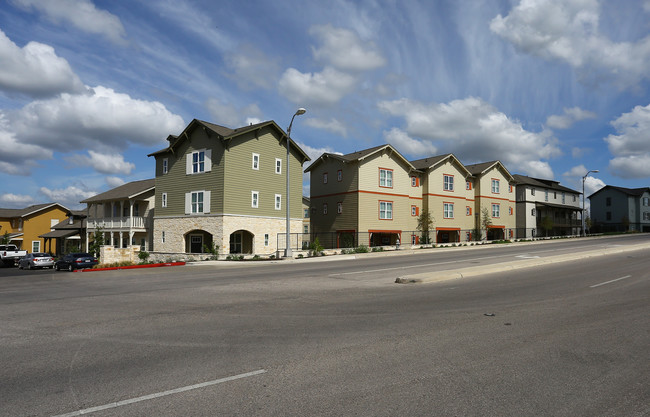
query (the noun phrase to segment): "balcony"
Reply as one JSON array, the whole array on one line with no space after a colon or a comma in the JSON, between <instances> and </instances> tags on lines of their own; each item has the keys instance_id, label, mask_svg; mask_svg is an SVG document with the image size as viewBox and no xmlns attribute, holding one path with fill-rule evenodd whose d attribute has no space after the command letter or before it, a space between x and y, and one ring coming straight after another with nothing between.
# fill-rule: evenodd
<instances>
[{"instance_id":1,"label":"balcony","mask_svg":"<svg viewBox=\"0 0 650 417\"><path fill-rule=\"evenodd\" d=\"M114 230L119 230L138 229L145 230L146 228L145 218L140 216L136 216L132 217L101 218L87 218L87 229L96 229L100 228L107 231Z\"/></svg>"}]
</instances>

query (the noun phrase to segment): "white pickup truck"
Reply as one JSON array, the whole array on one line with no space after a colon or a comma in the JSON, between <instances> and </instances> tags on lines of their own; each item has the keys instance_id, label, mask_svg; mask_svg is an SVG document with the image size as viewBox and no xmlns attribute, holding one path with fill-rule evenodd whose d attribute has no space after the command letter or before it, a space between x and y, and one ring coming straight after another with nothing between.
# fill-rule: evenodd
<instances>
[{"instance_id":1,"label":"white pickup truck","mask_svg":"<svg viewBox=\"0 0 650 417\"><path fill-rule=\"evenodd\" d=\"M23 250L19 250L15 245L0 245L0 258L1 262L7 265L13 266L18 260L27 255L27 251Z\"/></svg>"}]
</instances>

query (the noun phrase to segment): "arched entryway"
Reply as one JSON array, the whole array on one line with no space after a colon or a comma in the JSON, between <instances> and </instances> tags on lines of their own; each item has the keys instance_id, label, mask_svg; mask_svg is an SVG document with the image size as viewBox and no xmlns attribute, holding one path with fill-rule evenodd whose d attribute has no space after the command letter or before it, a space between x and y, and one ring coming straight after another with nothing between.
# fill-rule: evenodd
<instances>
[{"instance_id":1,"label":"arched entryway","mask_svg":"<svg viewBox=\"0 0 650 417\"><path fill-rule=\"evenodd\" d=\"M204 253L208 252L205 248L209 248L212 246L213 238L211 234L203 230L198 230L193 230L185 234L184 238L185 242L185 253Z\"/></svg>"},{"instance_id":2,"label":"arched entryway","mask_svg":"<svg viewBox=\"0 0 650 417\"><path fill-rule=\"evenodd\" d=\"M254 249L253 244L254 239L254 235L248 231L244 230L237 230L230 235L230 248L229 253L234 254L252 254Z\"/></svg>"}]
</instances>

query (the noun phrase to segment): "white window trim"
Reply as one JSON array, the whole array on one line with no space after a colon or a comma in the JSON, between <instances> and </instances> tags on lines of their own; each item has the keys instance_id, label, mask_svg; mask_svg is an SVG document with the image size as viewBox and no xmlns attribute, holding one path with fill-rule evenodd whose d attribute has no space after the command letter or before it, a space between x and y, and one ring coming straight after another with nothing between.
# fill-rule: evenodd
<instances>
[{"instance_id":1,"label":"white window trim","mask_svg":"<svg viewBox=\"0 0 650 417\"><path fill-rule=\"evenodd\" d=\"M281 210L282 208L282 203L281 194L275 194L274 204L275 210Z\"/></svg>"},{"instance_id":2,"label":"white window trim","mask_svg":"<svg viewBox=\"0 0 650 417\"><path fill-rule=\"evenodd\" d=\"M379 216L380 220L392 220L393 218L393 202L387 201L380 201L379 204ZM384 205L384 210L382 210L382 205Z\"/></svg>"},{"instance_id":3,"label":"white window trim","mask_svg":"<svg viewBox=\"0 0 650 417\"><path fill-rule=\"evenodd\" d=\"M38 240L34 240L36 241L32 241L32 246L31 244L32 252L32 253L41 252L41 242ZM36 251L35 248L35 244L37 247Z\"/></svg>"},{"instance_id":4,"label":"white window trim","mask_svg":"<svg viewBox=\"0 0 650 417\"><path fill-rule=\"evenodd\" d=\"M165 232L164 229L161 233L161 243L165 243Z\"/></svg>"},{"instance_id":5,"label":"white window trim","mask_svg":"<svg viewBox=\"0 0 650 417\"><path fill-rule=\"evenodd\" d=\"M269 234L267 233L268 234L264 234L264 246L269 246Z\"/></svg>"},{"instance_id":6,"label":"white window trim","mask_svg":"<svg viewBox=\"0 0 650 417\"><path fill-rule=\"evenodd\" d=\"M260 160L260 155L256 153L252 153L252 169L255 170L259 170Z\"/></svg>"},{"instance_id":7,"label":"white window trim","mask_svg":"<svg viewBox=\"0 0 650 417\"><path fill-rule=\"evenodd\" d=\"M168 203L168 197L167 193L162 193L161 202L161 206L164 208L166 208Z\"/></svg>"},{"instance_id":8,"label":"white window trim","mask_svg":"<svg viewBox=\"0 0 650 417\"><path fill-rule=\"evenodd\" d=\"M454 179L453 175L443 174L443 187L444 191L454 191Z\"/></svg>"},{"instance_id":9,"label":"white window trim","mask_svg":"<svg viewBox=\"0 0 650 417\"><path fill-rule=\"evenodd\" d=\"M196 190L190 191L185 193L185 214L191 215L195 215L206 214L210 213L210 202L211 192L204 190ZM203 193L203 211L192 212L192 193Z\"/></svg>"},{"instance_id":10,"label":"white window trim","mask_svg":"<svg viewBox=\"0 0 650 417\"><path fill-rule=\"evenodd\" d=\"M454 203L443 203L443 218L448 219L453 219L454 217Z\"/></svg>"},{"instance_id":11,"label":"white window trim","mask_svg":"<svg viewBox=\"0 0 650 417\"><path fill-rule=\"evenodd\" d=\"M252 191L251 194L251 207L254 208L259 208L259 192L257 191Z\"/></svg>"},{"instance_id":12,"label":"white window trim","mask_svg":"<svg viewBox=\"0 0 650 417\"><path fill-rule=\"evenodd\" d=\"M198 149L191 152L186 153L186 175L196 175L205 173L211 171L212 162L211 161L211 155L212 149ZM205 153L204 154L204 167L203 171L199 171L195 172L193 170L193 155L201 152Z\"/></svg>"},{"instance_id":13,"label":"white window trim","mask_svg":"<svg viewBox=\"0 0 650 417\"><path fill-rule=\"evenodd\" d=\"M169 171L169 162L168 158L163 158L162 161L162 173L163 175L168 173Z\"/></svg>"},{"instance_id":14,"label":"white window trim","mask_svg":"<svg viewBox=\"0 0 650 417\"><path fill-rule=\"evenodd\" d=\"M275 158L275 173L277 174L281 174L282 172L282 159L278 158Z\"/></svg>"}]
</instances>

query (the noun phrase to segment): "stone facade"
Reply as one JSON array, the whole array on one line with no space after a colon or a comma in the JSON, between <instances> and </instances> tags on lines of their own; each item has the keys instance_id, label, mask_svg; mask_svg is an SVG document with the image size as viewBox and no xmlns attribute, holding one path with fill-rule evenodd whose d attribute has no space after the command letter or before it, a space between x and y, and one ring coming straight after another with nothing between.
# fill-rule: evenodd
<instances>
[{"instance_id":1,"label":"stone facade","mask_svg":"<svg viewBox=\"0 0 650 417\"><path fill-rule=\"evenodd\" d=\"M101 264L111 264L125 262L130 262L137 263L140 261L138 257L138 253L140 252L140 245L132 245L126 248L116 248L112 246L100 246L100 258Z\"/></svg>"}]
</instances>

